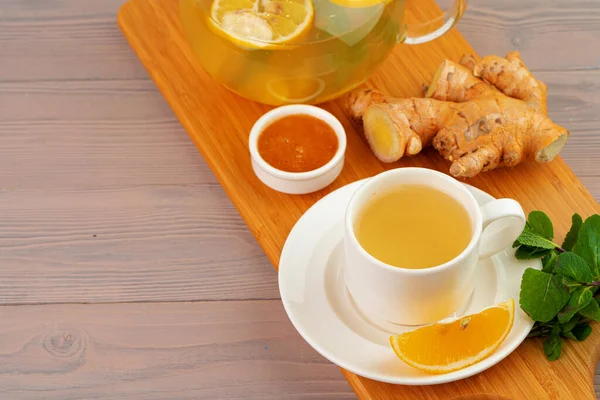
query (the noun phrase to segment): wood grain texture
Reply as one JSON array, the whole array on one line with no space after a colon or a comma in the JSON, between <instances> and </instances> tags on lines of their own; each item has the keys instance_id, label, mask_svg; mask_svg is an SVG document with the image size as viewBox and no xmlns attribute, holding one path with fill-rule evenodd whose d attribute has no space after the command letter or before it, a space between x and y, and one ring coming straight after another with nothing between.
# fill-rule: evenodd
<instances>
[{"instance_id":1,"label":"wood grain texture","mask_svg":"<svg viewBox=\"0 0 600 400\"><path fill-rule=\"evenodd\" d=\"M192 300L271 299L279 297L273 270L264 267L264 256L249 234L245 234L243 223L229 203L224 203L219 188L214 185L198 186L136 186L126 189L49 190L41 191L17 190L0 192L0 214L3 218L0 231L0 303L7 304L70 302L174 301Z\"/></svg>"},{"instance_id":2,"label":"wood grain texture","mask_svg":"<svg viewBox=\"0 0 600 400\"><path fill-rule=\"evenodd\" d=\"M157 93L151 81L146 79L124 80L113 80L108 77L101 80L0 83L0 134L3 153L0 165L0 187L7 189L85 189L128 188L134 186L176 185L215 185L216 181L201 159L178 123Z\"/></svg>"},{"instance_id":3,"label":"wood grain texture","mask_svg":"<svg viewBox=\"0 0 600 400\"><path fill-rule=\"evenodd\" d=\"M131 59L128 47L115 27L114 20L117 11L124 1L120 0L3 0L0 9L0 46L2 50L0 57L2 81L62 80L110 78L115 79L140 78L144 70Z\"/></svg>"},{"instance_id":4,"label":"wood grain texture","mask_svg":"<svg viewBox=\"0 0 600 400\"><path fill-rule=\"evenodd\" d=\"M340 399L354 398L336 367L319 357L297 334L286 318L280 300L265 301L92 305L63 305L16 307L0 306L0 360L0 399L144 399Z\"/></svg>"},{"instance_id":5,"label":"wood grain texture","mask_svg":"<svg viewBox=\"0 0 600 400\"><path fill-rule=\"evenodd\" d=\"M405 159L393 166L383 165L374 158L361 138L343 115L339 102L323 105L341 119L348 132L347 164L342 174L332 186L318 193L304 196L289 196L274 192L258 182L248 166L246 142L252 123L268 108L239 98L216 84L197 63L182 35L177 16L176 1L132 0L123 7L119 15L120 27L155 82L184 126L273 264L277 266L281 248L289 231L301 213L327 192L360 178L371 176L388 168L410 165L446 170L448 165L429 151L428 156ZM540 399L574 398L573 399L594 398L592 379L600 333L596 331L588 341L572 345L559 362L550 363L542 357L538 341L527 341L503 363L475 377L448 385L425 387L403 387L374 382L343 371L359 398L446 399L482 393L517 398L524 391L535 392ZM577 211L585 215L598 212L600 207L559 157L549 165L526 165L513 169L504 169L481 175L469 182L496 196L507 196L517 198L527 210L545 209L556 222L557 233L565 234L571 212ZM474 51L456 30L435 42L414 48L399 46L369 84L397 96L417 96L443 58L457 59L465 52ZM418 9L409 6L408 11L419 17L426 17L429 2L419 2ZM192 86L202 88L194 93L186 89ZM221 104L229 105L225 111ZM393 78L403 76L402 81Z\"/></svg>"},{"instance_id":6,"label":"wood grain texture","mask_svg":"<svg viewBox=\"0 0 600 400\"><path fill-rule=\"evenodd\" d=\"M586 71L600 69L600 44L597 40L600 36L600 4L593 0L552 1L538 0L521 1L517 0L476 0L469 3L468 10L459 26L461 31L475 49L481 54L502 54L516 49L526 55L528 65L535 71Z\"/></svg>"}]
</instances>

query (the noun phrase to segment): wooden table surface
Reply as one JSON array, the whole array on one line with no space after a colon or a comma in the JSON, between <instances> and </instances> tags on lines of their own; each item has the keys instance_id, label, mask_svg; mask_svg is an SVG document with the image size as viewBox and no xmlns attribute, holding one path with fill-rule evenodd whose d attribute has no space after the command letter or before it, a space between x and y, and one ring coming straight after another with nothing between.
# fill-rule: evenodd
<instances>
[{"instance_id":1,"label":"wooden table surface","mask_svg":"<svg viewBox=\"0 0 600 400\"><path fill-rule=\"evenodd\" d=\"M166 399L355 399L340 371L307 346L288 321L280 303L275 272L117 28L115 15L123 0L0 0L0 399L76 399L87 398ZM460 29L480 55L518 49L537 76L549 84L549 114L559 123L571 128L572 136L562 155L596 199L600 199L600 135L600 2L587 1L527 0L479 0L471 2Z\"/></svg>"}]
</instances>

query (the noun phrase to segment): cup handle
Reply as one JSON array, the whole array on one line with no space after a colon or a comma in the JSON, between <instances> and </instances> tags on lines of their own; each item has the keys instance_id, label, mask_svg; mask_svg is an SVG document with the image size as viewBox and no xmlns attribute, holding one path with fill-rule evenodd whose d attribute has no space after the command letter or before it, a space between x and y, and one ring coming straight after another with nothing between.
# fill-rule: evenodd
<instances>
[{"instance_id":1,"label":"cup handle","mask_svg":"<svg viewBox=\"0 0 600 400\"><path fill-rule=\"evenodd\" d=\"M457 23L465 12L467 5L467 0L455 0L450 8L438 17L427 22L416 24L406 25L405 29L408 33L404 41L407 44L421 44L435 39L443 35ZM410 34L410 32L420 32L417 34Z\"/></svg>"},{"instance_id":2,"label":"cup handle","mask_svg":"<svg viewBox=\"0 0 600 400\"><path fill-rule=\"evenodd\" d=\"M482 235L479 250L479 258L481 259L490 257L509 247L519 236L525 227L526 219L524 211L518 202L512 199L498 199L489 202L480 207L482 218Z\"/></svg>"}]
</instances>

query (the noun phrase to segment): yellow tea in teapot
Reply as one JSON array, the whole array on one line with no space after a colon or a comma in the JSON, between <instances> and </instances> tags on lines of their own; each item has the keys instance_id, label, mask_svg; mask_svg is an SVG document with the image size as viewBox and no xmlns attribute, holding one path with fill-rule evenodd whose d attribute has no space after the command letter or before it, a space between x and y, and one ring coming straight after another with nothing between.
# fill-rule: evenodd
<instances>
[{"instance_id":1,"label":"yellow tea in teapot","mask_svg":"<svg viewBox=\"0 0 600 400\"><path fill-rule=\"evenodd\" d=\"M231 90L247 98L272 105L291 103L319 103L332 99L357 86L367 79L387 56L400 37L403 25L404 0L391 0L385 1L368 0L180 0L180 16L187 39L200 62L210 75Z\"/></svg>"}]
</instances>

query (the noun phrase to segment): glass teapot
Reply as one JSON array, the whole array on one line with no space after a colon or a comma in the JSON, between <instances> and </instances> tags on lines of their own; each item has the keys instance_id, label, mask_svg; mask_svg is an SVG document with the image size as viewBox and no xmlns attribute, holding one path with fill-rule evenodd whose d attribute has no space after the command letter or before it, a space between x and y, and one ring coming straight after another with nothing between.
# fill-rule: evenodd
<instances>
[{"instance_id":1,"label":"glass teapot","mask_svg":"<svg viewBox=\"0 0 600 400\"><path fill-rule=\"evenodd\" d=\"M234 92L246 98L270 105L297 103L318 104L338 97L361 84L384 62L396 43L419 44L439 37L456 24L464 12L468 0L455 0L447 11L434 20L415 26L407 26L404 21L405 0L180 0L179 6L182 25L187 38L201 64L213 78ZM423 34L416 36L410 34L416 31Z\"/></svg>"}]
</instances>

